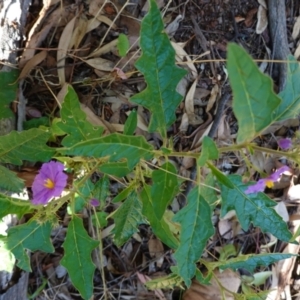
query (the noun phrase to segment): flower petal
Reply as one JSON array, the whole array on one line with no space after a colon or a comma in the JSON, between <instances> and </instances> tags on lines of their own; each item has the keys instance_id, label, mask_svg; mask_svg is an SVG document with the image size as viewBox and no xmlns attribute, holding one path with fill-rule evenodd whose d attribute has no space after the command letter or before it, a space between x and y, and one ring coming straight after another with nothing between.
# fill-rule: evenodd
<instances>
[{"instance_id":1,"label":"flower petal","mask_svg":"<svg viewBox=\"0 0 300 300\"><path fill-rule=\"evenodd\" d=\"M99 206L100 204L99 200L98 200L94 198L95 199L91 199L90 201L90 205L94 206L95 207Z\"/></svg>"},{"instance_id":2,"label":"flower petal","mask_svg":"<svg viewBox=\"0 0 300 300\"><path fill-rule=\"evenodd\" d=\"M266 184L266 179L260 179L256 184L249 186L248 187L245 191L244 193L247 194L261 192L263 192L265 188Z\"/></svg>"},{"instance_id":3,"label":"flower petal","mask_svg":"<svg viewBox=\"0 0 300 300\"><path fill-rule=\"evenodd\" d=\"M279 140L278 141L278 145L281 149L285 150L289 149L292 145L292 143L291 139L287 138L283 138Z\"/></svg>"},{"instance_id":4,"label":"flower petal","mask_svg":"<svg viewBox=\"0 0 300 300\"><path fill-rule=\"evenodd\" d=\"M32 204L47 204L52 197L56 197L60 196L67 184L67 175L63 173L64 166L61 162L50 161L49 163L44 163L41 168L38 175L36 176L32 185L33 197ZM53 182L53 186L48 186L44 184L50 180Z\"/></svg>"}]
</instances>

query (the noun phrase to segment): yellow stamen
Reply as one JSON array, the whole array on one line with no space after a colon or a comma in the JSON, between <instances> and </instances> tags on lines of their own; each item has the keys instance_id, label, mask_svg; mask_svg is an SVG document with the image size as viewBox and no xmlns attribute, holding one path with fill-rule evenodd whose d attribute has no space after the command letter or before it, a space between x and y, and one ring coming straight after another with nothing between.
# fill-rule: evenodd
<instances>
[{"instance_id":1,"label":"yellow stamen","mask_svg":"<svg viewBox=\"0 0 300 300\"><path fill-rule=\"evenodd\" d=\"M268 188L272 188L274 185L273 181L269 180L265 180L267 181L265 183Z\"/></svg>"},{"instance_id":2,"label":"yellow stamen","mask_svg":"<svg viewBox=\"0 0 300 300\"><path fill-rule=\"evenodd\" d=\"M53 189L55 185L53 181L52 180L48 178L48 179L45 180L44 186L49 189Z\"/></svg>"}]
</instances>

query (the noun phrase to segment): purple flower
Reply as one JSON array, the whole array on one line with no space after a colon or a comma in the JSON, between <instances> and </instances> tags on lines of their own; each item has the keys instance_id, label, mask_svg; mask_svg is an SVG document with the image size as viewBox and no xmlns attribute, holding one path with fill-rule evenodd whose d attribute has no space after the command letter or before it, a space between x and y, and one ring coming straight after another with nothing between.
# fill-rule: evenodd
<instances>
[{"instance_id":1,"label":"purple flower","mask_svg":"<svg viewBox=\"0 0 300 300\"><path fill-rule=\"evenodd\" d=\"M38 175L36 176L32 185L33 197L32 203L36 205L41 204L47 204L52 197L56 197L60 196L67 184L67 175L63 173L64 166L62 163L53 161L47 162L49 163L44 163L41 168Z\"/></svg>"},{"instance_id":2,"label":"purple flower","mask_svg":"<svg viewBox=\"0 0 300 300\"><path fill-rule=\"evenodd\" d=\"M265 188L266 187L270 188L274 186L274 182L276 182L280 177L283 172L290 170L288 166L284 166L278 169L278 170L269 176L263 179L261 179L255 184L250 186L245 190L245 194L255 193L259 192L263 192Z\"/></svg>"},{"instance_id":3,"label":"purple flower","mask_svg":"<svg viewBox=\"0 0 300 300\"><path fill-rule=\"evenodd\" d=\"M90 205L91 205L95 207L99 206L100 204L99 200L98 200L94 198L90 200Z\"/></svg>"},{"instance_id":4,"label":"purple flower","mask_svg":"<svg viewBox=\"0 0 300 300\"><path fill-rule=\"evenodd\" d=\"M279 140L278 141L278 145L281 149L285 150L289 149L292 145L292 143L291 139L287 138L283 138Z\"/></svg>"}]
</instances>

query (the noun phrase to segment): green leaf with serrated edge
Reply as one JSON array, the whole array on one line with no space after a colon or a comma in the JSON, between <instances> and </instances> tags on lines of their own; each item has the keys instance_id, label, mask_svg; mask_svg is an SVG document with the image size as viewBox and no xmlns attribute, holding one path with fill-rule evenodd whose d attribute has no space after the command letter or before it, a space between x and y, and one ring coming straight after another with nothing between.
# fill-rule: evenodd
<instances>
[{"instance_id":1,"label":"green leaf with serrated edge","mask_svg":"<svg viewBox=\"0 0 300 300\"><path fill-rule=\"evenodd\" d=\"M130 193L135 189L134 185L130 185L127 187L119 193L117 195L112 201L113 203L117 203L127 198Z\"/></svg>"},{"instance_id":2,"label":"green leaf with serrated edge","mask_svg":"<svg viewBox=\"0 0 300 300\"><path fill-rule=\"evenodd\" d=\"M19 74L19 70L12 70L9 72L0 71L0 85L1 87L0 92L1 106L0 115L0 119L7 118L9 118L13 116L13 114L10 108L10 106L11 102L15 100L16 98L18 88L17 79Z\"/></svg>"},{"instance_id":3,"label":"green leaf with serrated edge","mask_svg":"<svg viewBox=\"0 0 300 300\"><path fill-rule=\"evenodd\" d=\"M274 110L280 105L281 101L279 97L273 92L273 83L270 77L267 76L262 73L249 55L242 48L235 44L229 44L228 46L227 65L229 78L233 93L233 107L234 113L238 121L239 128L238 132L237 141L239 143L250 141L271 124L275 119Z\"/></svg>"},{"instance_id":4,"label":"green leaf with serrated edge","mask_svg":"<svg viewBox=\"0 0 300 300\"><path fill-rule=\"evenodd\" d=\"M90 299L93 294L93 277L95 269L95 266L92 261L91 256L92 251L99 245L99 242L93 239L89 236L84 228L82 219L74 215L73 215L70 223L69 224L65 240L63 244L64 252L64 256L61 261L61 265L62 265L66 268L71 279L72 283L79 292L84 299Z\"/></svg>"},{"instance_id":5,"label":"green leaf with serrated edge","mask_svg":"<svg viewBox=\"0 0 300 300\"><path fill-rule=\"evenodd\" d=\"M117 44L118 51L120 56L122 57L126 56L127 51L129 50L130 44L127 36L126 35L121 33L120 35L119 33Z\"/></svg>"},{"instance_id":6,"label":"green leaf with serrated edge","mask_svg":"<svg viewBox=\"0 0 300 300\"><path fill-rule=\"evenodd\" d=\"M218 149L216 145L212 139L210 137L206 136L205 136L202 143L202 147L201 154L197 161L198 166L203 167L207 161L207 160L211 160L218 159L219 155Z\"/></svg>"},{"instance_id":7,"label":"green leaf with serrated edge","mask_svg":"<svg viewBox=\"0 0 300 300\"><path fill-rule=\"evenodd\" d=\"M5 167L0 165L0 179L1 177L0 185L0 189L4 189L4 190L18 193L22 191L24 187L24 181L19 178L16 174L16 173L10 170Z\"/></svg>"},{"instance_id":8,"label":"green leaf with serrated edge","mask_svg":"<svg viewBox=\"0 0 300 300\"><path fill-rule=\"evenodd\" d=\"M136 129L137 125L137 112L136 110L132 110L125 123L124 128L123 134L124 133L126 135L133 135Z\"/></svg>"},{"instance_id":9,"label":"green leaf with serrated edge","mask_svg":"<svg viewBox=\"0 0 300 300\"><path fill-rule=\"evenodd\" d=\"M110 181L107 175L104 175L102 178L95 183L95 188L93 192L92 191L93 197L94 198L95 198L101 202L102 206L105 205L107 197L108 197L110 193L109 190L110 185Z\"/></svg>"},{"instance_id":10,"label":"green leaf with serrated edge","mask_svg":"<svg viewBox=\"0 0 300 300\"><path fill-rule=\"evenodd\" d=\"M163 164L160 169L153 171L152 176L153 184L151 190L151 198L153 202L154 211L156 215L156 217L160 220L163 216L167 207L177 194L179 190L179 184L175 167L172 163L168 162Z\"/></svg>"},{"instance_id":11,"label":"green leaf with serrated edge","mask_svg":"<svg viewBox=\"0 0 300 300\"><path fill-rule=\"evenodd\" d=\"M211 220L212 211L210 206L200 194L199 188L195 187L188 195L187 201L187 205L174 216L173 221L177 222L181 224L180 244L174 255L177 263L179 274L184 280L188 288L191 284L191 278L195 277L196 267L196 263L200 258L208 240L214 233L214 227Z\"/></svg>"},{"instance_id":12,"label":"green leaf with serrated edge","mask_svg":"<svg viewBox=\"0 0 300 300\"><path fill-rule=\"evenodd\" d=\"M205 177L204 184L202 185L200 185L200 193L203 198L212 206L215 205L218 198L217 195L215 188L214 190L215 182L214 175L211 173L210 173Z\"/></svg>"},{"instance_id":13,"label":"green leaf with serrated edge","mask_svg":"<svg viewBox=\"0 0 300 300\"><path fill-rule=\"evenodd\" d=\"M237 257L229 259L227 259L224 261L217 261L219 262L210 263L210 265L213 269L215 268L219 268L223 270L230 268L233 270L243 268L249 271L249 272L253 272L257 267L262 266L267 266L280 260L287 259L293 256L298 256L295 254L291 254L273 253L271 254L268 253L264 254L257 254L241 255Z\"/></svg>"},{"instance_id":14,"label":"green leaf with serrated edge","mask_svg":"<svg viewBox=\"0 0 300 300\"><path fill-rule=\"evenodd\" d=\"M1 206L0 213L0 219L5 216L9 214L16 214L19 219L24 215L24 214L29 213L35 208L31 205L29 201L25 201L23 200L17 199L1 194L0 195L0 208Z\"/></svg>"},{"instance_id":15,"label":"green leaf with serrated edge","mask_svg":"<svg viewBox=\"0 0 300 300\"><path fill-rule=\"evenodd\" d=\"M50 133L40 129L33 129L21 132L13 131L8 134L4 136L0 136L0 163L9 163L17 165L22 165L22 160L26 160L34 162L39 161L46 162L44 161L49 161L54 154L55 150L47 146L46 144L50 135Z\"/></svg>"},{"instance_id":16,"label":"green leaf with serrated edge","mask_svg":"<svg viewBox=\"0 0 300 300\"><path fill-rule=\"evenodd\" d=\"M142 204L134 190L128 197L125 201L114 213L109 216L115 220L115 227L112 232L115 234L114 239L115 245L119 246L123 245L134 233L138 231L138 225L146 222L141 212L142 210Z\"/></svg>"},{"instance_id":17,"label":"green leaf with serrated edge","mask_svg":"<svg viewBox=\"0 0 300 300\"><path fill-rule=\"evenodd\" d=\"M153 232L156 236L158 238L165 244L169 247L173 249L177 249L179 244L179 242L175 236L173 234L168 225L164 219L159 220L156 215L152 199L151 198L151 194L150 187L146 185L144 185L144 187L139 196L143 204L142 208L142 212L143 214L147 219L151 226Z\"/></svg>"},{"instance_id":18,"label":"green leaf with serrated edge","mask_svg":"<svg viewBox=\"0 0 300 300\"><path fill-rule=\"evenodd\" d=\"M93 157L97 158L104 157L109 157L109 161L117 161L123 159L127 159L128 166L131 171L137 163L142 159L149 160L153 155L153 146L146 142L145 138L141 136L127 136L116 133L114 133L107 136L90 140L85 142L81 142L74 145L68 148L58 149L63 155L75 155Z\"/></svg>"},{"instance_id":19,"label":"green leaf with serrated edge","mask_svg":"<svg viewBox=\"0 0 300 300\"><path fill-rule=\"evenodd\" d=\"M299 82L300 74L300 69L299 62L291 55L288 56L287 71L287 75L286 84L284 90L279 93L279 96L282 100L281 104L277 108L274 113L276 121L280 121L288 119L298 117L300 110L300 86Z\"/></svg>"},{"instance_id":20,"label":"green leaf with serrated edge","mask_svg":"<svg viewBox=\"0 0 300 300\"><path fill-rule=\"evenodd\" d=\"M26 250L34 251L38 250L49 253L53 253L54 249L51 243L50 235L51 233L52 227L50 222L43 223L41 224L35 221L29 221L28 223L10 228L8 231L7 240L7 249L10 250L18 261L17 264L18 267L26 271L31 272L30 260Z\"/></svg>"},{"instance_id":21,"label":"green leaf with serrated edge","mask_svg":"<svg viewBox=\"0 0 300 300\"><path fill-rule=\"evenodd\" d=\"M103 131L103 127L96 127L89 123L86 119L86 114L81 110L80 105L77 94L71 86L68 86L68 91L64 99L60 113L61 115L61 122L57 124L61 130L68 134L62 141L62 145L66 147L71 146L79 142L101 137Z\"/></svg>"},{"instance_id":22,"label":"green leaf with serrated edge","mask_svg":"<svg viewBox=\"0 0 300 300\"><path fill-rule=\"evenodd\" d=\"M114 176L119 177L123 177L127 175L127 174L131 172L131 170L129 169L127 161L119 162L111 162L102 164L99 168L99 170L103 173Z\"/></svg>"},{"instance_id":23,"label":"green leaf with serrated edge","mask_svg":"<svg viewBox=\"0 0 300 300\"><path fill-rule=\"evenodd\" d=\"M229 188L233 189L234 187L234 186L227 176L225 175L218 169L212 164L208 162L207 163L208 167L211 169L212 173L217 179L219 182L225 185Z\"/></svg>"},{"instance_id":24,"label":"green leaf with serrated edge","mask_svg":"<svg viewBox=\"0 0 300 300\"><path fill-rule=\"evenodd\" d=\"M263 193L244 194L244 192L250 184L245 184L241 181L241 177L238 175L229 175L228 178L234 186L234 189L229 189L220 182L222 202L221 213L222 218L229 210L235 210L239 221L244 230L248 230L251 221L254 226L260 227L263 232L269 232L279 239L287 242L291 239L292 235L283 219L279 216L273 208L277 203L269 198L268 196Z\"/></svg>"},{"instance_id":25,"label":"green leaf with serrated edge","mask_svg":"<svg viewBox=\"0 0 300 300\"><path fill-rule=\"evenodd\" d=\"M175 52L171 44L167 35L164 31L164 27L160 13L155 0L150 0L150 9L148 13L144 18L141 25L141 33L140 44L142 51L142 55L135 65L140 72L143 73L148 87L140 93L132 97L130 101L138 104L150 110L152 114L149 126L149 132L159 132L164 139L167 135L166 132L168 127L172 125L176 119L175 112L183 97L176 91L176 87L181 79L186 73L186 71L175 66Z\"/></svg>"}]
</instances>

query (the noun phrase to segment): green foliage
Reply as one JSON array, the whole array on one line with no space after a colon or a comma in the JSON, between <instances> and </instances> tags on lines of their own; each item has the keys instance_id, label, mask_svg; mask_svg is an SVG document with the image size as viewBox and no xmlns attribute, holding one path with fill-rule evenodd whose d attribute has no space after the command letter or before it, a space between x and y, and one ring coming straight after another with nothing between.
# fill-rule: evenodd
<instances>
[{"instance_id":1,"label":"green foliage","mask_svg":"<svg viewBox=\"0 0 300 300\"><path fill-rule=\"evenodd\" d=\"M125 123L124 128L124 134L127 135L133 135L136 129L137 125L137 111L135 110L133 110L130 114Z\"/></svg>"},{"instance_id":2,"label":"green foliage","mask_svg":"<svg viewBox=\"0 0 300 300\"><path fill-rule=\"evenodd\" d=\"M250 223L261 228L263 232L270 232L279 239L287 242L291 239L292 235L288 229L287 225L272 207L276 206L276 202L272 200L263 193L255 193L246 195L244 192L248 185L244 184L241 180L241 177L237 175L231 175L227 178L234 184L234 189L230 189L226 186L220 183L221 187L222 207L221 212L221 216L224 216L230 210L234 209L243 229L248 230Z\"/></svg>"},{"instance_id":3,"label":"green foliage","mask_svg":"<svg viewBox=\"0 0 300 300\"><path fill-rule=\"evenodd\" d=\"M218 159L219 155L219 153L216 145L212 139L207 136L205 136L203 140L202 146L202 150L200 156L197 161L197 164L201 167L203 167L207 161L207 160L211 160Z\"/></svg>"},{"instance_id":4,"label":"green foliage","mask_svg":"<svg viewBox=\"0 0 300 300\"><path fill-rule=\"evenodd\" d=\"M0 184L0 188L8 191L15 192L21 192L24 187L24 182L19 178L18 178L16 174L8 169L0 165L0 177L1 179Z\"/></svg>"},{"instance_id":5,"label":"green foliage","mask_svg":"<svg viewBox=\"0 0 300 300\"><path fill-rule=\"evenodd\" d=\"M28 223L21 225L16 226L9 229L6 242L6 248L13 253L13 254L18 261L17 264L18 267L26 271L31 272L30 260L26 250L34 251L39 250L50 253L55 252L50 239L50 235L52 227L50 222L43 223L39 224L38 222L34 221L29 221Z\"/></svg>"},{"instance_id":6,"label":"green foliage","mask_svg":"<svg viewBox=\"0 0 300 300\"><path fill-rule=\"evenodd\" d=\"M239 143L252 140L254 138L271 124L275 118L274 111L281 102L280 98L273 92L273 84L271 78L261 73L257 66L252 60L245 50L235 44L229 44L228 49L228 54L227 65L230 82L233 92L233 108L235 115L238 120L239 127L237 141Z\"/></svg>"},{"instance_id":7,"label":"green foliage","mask_svg":"<svg viewBox=\"0 0 300 300\"><path fill-rule=\"evenodd\" d=\"M47 146L46 143L50 135L50 133L40 129L31 129L26 131L20 132L13 131L8 134L4 136L0 136L0 163L9 163L17 165L22 165L22 160L26 160L34 162L39 161L45 162L50 160L53 155L54 155L55 151L54 149Z\"/></svg>"},{"instance_id":8,"label":"green foliage","mask_svg":"<svg viewBox=\"0 0 300 300\"><path fill-rule=\"evenodd\" d=\"M195 187L189 194L187 199L188 203L186 207L185 207L176 214L173 220L181 224L180 244L174 255L177 261L178 267L178 273L184 280L188 288L191 284L191 278L195 276L196 268L195 262L200 258L208 240L214 233L214 227L211 220L211 207L199 193L198 187Z\"/></svg>"},{"instance_id":9,"label":"green foliage","mask_svg":"<svg viewBox=\"0 0 300 300\"><path fill-rule=\"evenodd\" d=\"M179 185L178 180L176 174L176 169L172 163L166 162L159 170L155 170L152 175L153 184L151 190L151 197L153 200L153 204L154 212L158 220L161 219L168 205L173 199L179 190Z\"/></svg>"},{"instance_id":10,"label":"green foliage","mask_svg":"<svg viewBox=\"0 0 300 300\"><path fill-rule=\"evenodd\" d=\"M141 202L139 200L137 194L133 190L129 195L123 204L113 213L111 215L115 222L115 227L112 232L115 234L114 239L116 245L119 246L123 245L134 233L138 231L138 225L146 222L141 212L142 208Z\"/></svg>"},{"instance_id":11,"label":"green foliage","mask_svg":"<svg viewBox=\"0 0 300 300\"><path fill-rule=\"evenodd\" d=\"M126 159L128 167L130 170L142 159L149 159L153 156L152 151L153 149L151 145L147 143L144 137L138 136L137 137L131 136L126 136L115 133L99 138L95 138L91 140L85 142L81 142L74 145L68 148L62 149L59 151L64 155L75 155L82 156L99 158L104 157L108 157L110 162L119 160Z\"/></svg>"},{"instance_id":12,"label":"green foliage","mask_svg":"<svg viewBox=\"0 0 300 300\"><path fill-rule=\"evenodd\" d=\"M84 112L80 108L80 104L76 93L72 87L68 85L68 91L63 102L61 112L61 122L57 124L64 132L68 134L63 140L62 144L67 147L71 146L77 143L82 141L86 141L91 139L101 137L103 131L103 127L94 127L86 120L86 116ZM76 128L76 130L73 129Z\"/></svg>"},{"instance_id":13,"label":"green foliage","mask_svg":"<svg viewBox=\"0 0 300 300\"><path fill-rule=\"evenodd\" d=\"M296 256L296 254L289 254L274 253L270 254L261 254L241 255L235 258L228 259L224 261L220 261L215 263L210 264L213 268L217 268L218 267L223 270L230 268L234 270L242 268L248 270L249 272L253 272L257 267L262 266L268 266L271 264L280 260L287 259L293 256Z\"/></svg>"},{"instance_id":14,"label":"green foliage","mask_svg":"<svg viewBox=\"0 0 300 300\"><path fill-rule=\"evenodd\" d=\"M34 216L25 224L10 228L7 236L0 231L0 253L9 263L0 267L10 271L15 258L20 268L30 272L30 263L27 251L39 250L49 252L54 250L50 240L52 225L49 221L40 224L36 220L53 220L53 216L68 202L71 219L64 244L64 256L61 262L67 269L73 284L85 300L93 296L93 276L95 267L91 259L91 253L100 243L89 237L82 220L77 214L87 208L98 233L108 225L107 218L112 218L115 226L113 230L115 244L120 247L137 232L140 224L149 224L153 233L168 247L173 250L177 265L171 268L172 273L164 278L147 282L149 288L172 288L183 284L189 287L193 278L204 284L208 284L215 268L245 269L251 272L261 266L265 267L281 259L290 258L292 254L277 254L243 255L233 258L239 252L232 245L223 246L219 261L209 263L201 258L208 241L215 234L212 219L214 207L220 204L222 217L230 210L234 209L243 229L247 230L250 224L260 227L263 232L269 232L282 241L294 241L299 232L292 237L286 224L273 208L277 204L263 193L245 194L245 189L252 183L244 184L238 175L225 176L215 165L213 161L219 158L219 153L239 151L254 153L258 147L249 143L272 123L296 116L300 109L299 65L294 58L289 57L287 84L285 90L278 96L274 93L271 79L261 73L248 54L240 47L230 44L228 50L228 72L234 96L233 109L239 124L237 144L218 149L217 145L210 137L204 137L200 153L189 152L177 154L173 149L172 137L167 136L167 130L176 120L175 112L182 98L176 91L177 85L186 72L175 65L175 52L164 29L160 13L155 0L150 0L150 10L142 22L141 31L141 44L142 54L135 67L144 75L147 85L145 90L132 97L131 101L150 111L151 115L149 131L159 133L162 138L162 146L155 148L142 136L134 136L137 125L137 112L133 110L124 125L124 133L104 134L103 128L95 127L86 120L86 115L81 109L79 100L73 88L69 86L60 113L62 118L53 120L49 131L33 128L20 133L14 132L0 138L0 163L22 165L23 161L46 162L53 158L65 163L69 173L68 194L41 207L34 207L27 201L22 201L0 194L1 218L9 214L15 214L20 218L28 212ZM197 162L197 177L193 183L195 186L187 196L187 204L175 214L167 208L186 186L176 165L172 163L177 155L195 158ZM19 192L24 185L17 175L0 165L1 189ZM262 299L263 293L255 294L249 283L242 283L243 299ZM8 106L16 92L15 87L9 86L3 116L8 115ZM120 35L118 44L120 55L125 55L128 49L126 36ZM112 201L110 195L110 186L112 180L121 184ZM117 209L109 215L106 210L109 201L116 203ZM197 267L199 262L206 266L208 273L205 277ZM0 74L0 83L12 81L12 74L6 74L7 78ZM296 162L297 151L291 153L287 151L285 156ZM89 205L91 199L97 199L101 204L95 208ZM60 145L60 136L64 136ZM259 149L266 152L270 149Z\"/></svg>"},{"instance_id":15,"label":"green foliage","mask_svg":"<svg viewBox=\"0 0 300 300\"><path fill-rule=\"evenodd\" d=\"M121 33L118 37L118 41L117 46L119 53L120 56L122 57L126 56L127 51L128 51L130 46L128 38L126 35Z\"/></svg>"},{"instance_id":16,"label":"green foliage","mask_svg":"<svg viewBox=\"0 0 300 300\"><path fill-rule=\"evenodd\" d=\"M7 118L9 118L13 116L13 114L10 108L10 105L12 101L16 100L17 90L18 90L17 79L19 74L19 70L12 70L9 72L0 71L0 88L1 86L0 92L1 106L0 115L0 119Z\"/></svg>"},{"instance_id":17,"label":"green foliage","mask_svg":"<svg viewBox=\"0 0 300 300\"><path fill-rule=\"evenodd\" d=\"M166 132L169 126L175 122L175 112L177 107L182 100L182 96L176 91L176 87L181 78L187 73L185 71L175 66L175 52L169 41L167 34L163 31L164 27L158 7L155 0L150 0L150 10L143 20L141 27L141 31L140 46L142 50L142 55L135 65L139 71L143 73L148 87L144 91L134 96L129 100L150 110L152 114L149 126L149 132L159 132L164 139L167 137Z\"/></svg>"},{"instance_id":18,"label":"green foliage","mask_svg":"<svg viewBox=\"0 0 300 300\"><path fill-rule=\"evenodd\" d=\"M151 226L153 233L160 239L168 246L173 249L177 249L179 244L179 242L170 229L169 225L167 223L164 219L165 218L160 219L159 220L155 211L153 202L154 202L151 197L151 191L149 186L145 185L143 189L140 194L140 198L142 202L143 207L142 208L142 212L143 214L147 219Z\"/></svg>"},{"instance_id":19,"label":"green foliage","mask_svg":"<svg viewBox=\"0 0 300 300\"><path fill-rule=\"evenodd\" d=\"M33 208L31 204L27 201L16 199L0 194L0 208L1 206L0 215L0 219L5 216L9 214L16 214L18 218L21 218L24 214L29 213L33 210Z\"/></svg>"},{"instance_id":20,"label":"green foliage","mask_svg":"<svg viewBox=\"0 0 300 300\"><path fill-rule=\"evenodd\" d=\"M85 229L83 225L82 219L78 218L74 214L70 223L69 224L65 241L63 245L64 251L64 256L61 263L67 270L74 286L77 288L83 298L88 300L93 294L93 275L95 270L95 266L92 261L91 256L91 252L98 246L99 242L94 240L90 238Z\"/></svg>"},{"instance_id":21,"label":"green foliage","mask_svg":"<svg viewBox=\"0 0 300 300\"><path fill-rule=\"evenodd\" d=\"M273 118L277 121L280 121L296 117L299 113L300 109L300 87L299 83L300 69L298 61L292 56L290 54L288 57L289 62L288 65L287 78L286 85L284 89L279 95L282 100L281 104L277 108L274 113L275 117Z\"/></svg>"}]
</instances>

